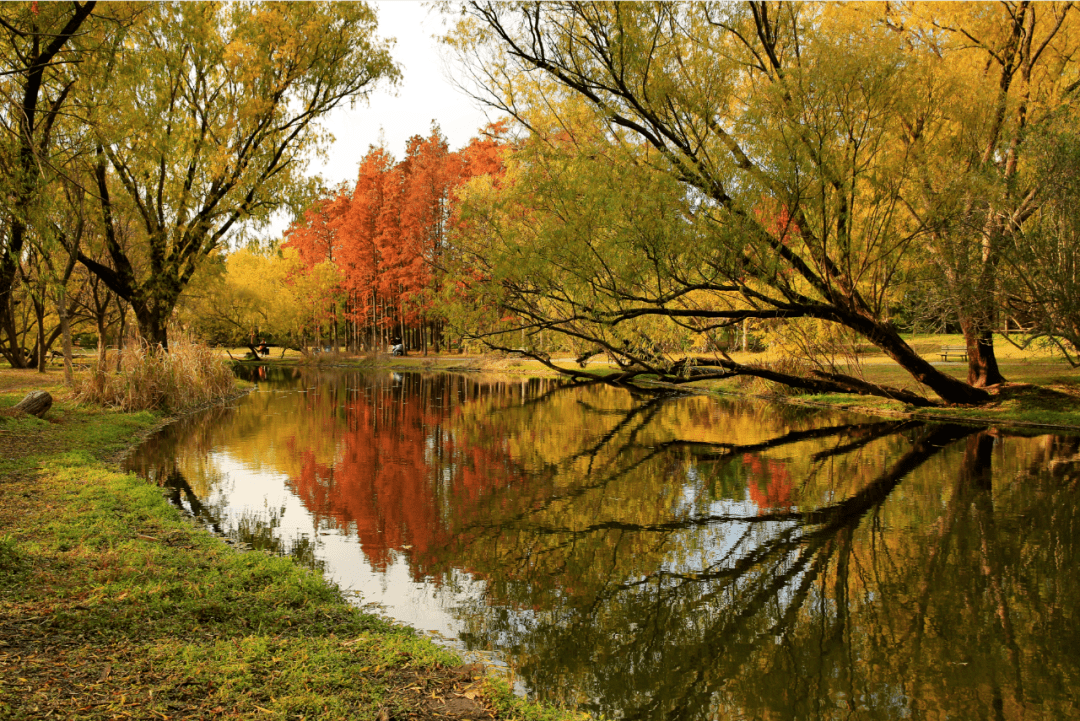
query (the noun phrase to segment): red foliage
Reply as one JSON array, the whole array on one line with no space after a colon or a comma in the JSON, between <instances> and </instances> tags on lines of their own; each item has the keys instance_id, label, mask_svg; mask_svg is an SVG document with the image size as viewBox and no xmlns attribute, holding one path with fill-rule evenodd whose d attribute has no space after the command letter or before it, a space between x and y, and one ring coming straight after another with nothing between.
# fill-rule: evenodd
<instances>
[{"instance_id":1,"label":"red foliage","mask_svg":"<svg viewBox=\"0 0 1080 721\"><path fill-rule=\"evenodd\" d=\"M763 198L762 203L753 209L755 216L767 233L777 238L786 245L792 237L798 237L800 233L799 227L792 216L788 207L768 198Z\"/></svg>"},{"instance_id":2,"label":"red foliage","mask_svg":"<svg viewBox=\"0 0 1080 721\"><path fill-rule=\"evenodd\" d=\"M504 125L494 124L462 150L453 153L436 125L428 137L414 136L408 141L405 158L398 163L383 147L372 147L360 163L357 182L351 194L344 191L315 203L287 233L284 246L295 247L307 268L327 259L338 266L344 278L341 289L349 299L343 317L365 330L373 345L422 327L433 327L433 295L439 291L443 258L449 250L449 231L454 215L453 190L474 175L501 173Z\"/></svg>"}]
</instances>

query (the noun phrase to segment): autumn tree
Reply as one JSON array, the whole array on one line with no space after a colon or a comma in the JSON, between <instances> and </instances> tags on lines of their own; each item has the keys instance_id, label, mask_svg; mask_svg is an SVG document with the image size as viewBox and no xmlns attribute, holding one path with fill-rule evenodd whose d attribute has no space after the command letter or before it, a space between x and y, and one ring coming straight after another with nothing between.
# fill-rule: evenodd
<instances>
[{"instance_id":1,"label":"autumn tree","mask_svg":"<svg viewBox=\"0 0 1080 721\"><path fill-rule=\"evenodd\" d=\"M924 226L934 251L934 264L950 310L959 320L965 336L969 360L968 382L982 387L1003 381L994 350L994 332L1000 329L1010 267L1023 271L1034 257L1012 253L1024 244L1025 231L1046 201L1055 199L1055 179L1029 171L1044 163L1038 156L1047 146L1039 140L1060 123L1077 90L1075 58L1080 47L1080 12L1071 2L982 2L957 4L897 3L862 8L856 13L864 23L883 22L907 40L909 61L925 77L921 91L935 102L906 115L899 140L917 159L919 181L904 191L903 200L916 221Z\"/></svg>"},{"instance_id":2,"label":"autumn tree","mask_svg":"<svg viewBox=\"0 0 1080 721\"><path fill-rule=\"evenodd\" d=\"M585 304L576 311L611 326L648 316L723 325L750 319L814 318L847 328L877 347L946 402L975 403L987 400L988 393L947 375L917 354L900 336L887 313L904 270L922 261L928 230L901 210L919 165L913 154L897 142L905 118L928 113L935 98L922 92L924 77L914 70L896 33L884 23L853 22L843 8L829 5L749 3L719 5L571 3L514 6L471 2L451 41L472 61L487 100L530 126L542 110L572 97L586 104L606 133L595 137L679 184L678 208L695 223L697 265L685 266L671 258L650 256L647 244L635 247L650 271L668 264L654 289L612 289L604 306ZM772 369L768 379L815 390L868 393L900 398L896 391L840 374L799 375ZM590 338L622 361L677 379L646 356ZM784 210L790 220L780 233L754 212L764 202ZM720 357L708 374L762 374L760 370ZM526 320L525 331L557 326L540 316ZM713 297L709 303L684 304L682 298L705 292ZM904 400L925 404L912 394Z\"/></svg>"},{"instance_id":3,"label":"autumn tree","mask_svg":"<svg viewBox=\"0 0 1080 721\"><path fill-rule=\"evenodd\" d=\"M442 288L449 257L453 255L451 228L457 221L454 193L470 176L501 173L502 126L494 126L460 150L453 152L435 124L429 137L413 136L407 143L405 158L398 162L384 147L372 147L359 164L357 181L351 192L342 190L311 205L287 232L283 246L295 248L306 267L329 261L340 269L352 339L363 337L371 348L386 344L391 338L401 338L408 347L426 350L429 342L438 350L443 344ZM335 334L339 324L334 316Z\"/></svg>"},{"instance_id":4,"label":"autumn tree","mask_svg":"<svg viewBox=\"0 0 1080 721\"><path fill-rule=\"evenodd\" d=\"M97 144L94 173L110 267L83 253L79 260L131 304L143 337L167 348L167 325L175 304L201 263L244 223L265 221L271 212L286 205L303 184L304 158L327 140L317 121L340 104L365 99L379 81L396 81L398 74L385 42L375 36L375 11L364 3L227 4L154 4L130 33L108 76L95 84L96 93L110 95L92 124ZM119 196L131 201L141 225L138 250L147 260L144 271L117 239L115 209Z\"/></svg>"},{"instance_id":5,"label":"autumn tree","mask_svg":"<svg viewBox=\"0 0 1080 721\"><path fill-rule=\"evenodd\" d=\"M448 235L451 218L451 192L458 184L463 170L461 156L451 152L437 125L433 125L431 134L426 138L414 136L408 141L403 166L402 247L410 261L403 265L401 286L406 300L416 311L415 321L429 326L435 350L439 350L442 344L442 330L440 322L429 313L431 301L440 291L441 273L437 270L443 266L443 255L448 245ZM428 333L423 331L422 338L426 340Z\"/></svg>"},{"instance_id":6,"label":"autumn tree","mask_svg":"<svg viewBox=\"0 0 1080 721\"><path fill-rule=\"evenodd\" d=\"M5 340L0 350L13 367L25 367L27 359L23 357L11 304L13 287L17 281L19 260L31 232L32 218L44 184L62 162L56 154L67 155L70 148L56 149L57 122L70 113L74 88L81 79L76 68L90 50L91 42L78 40L98 4L91 1L83 3L9 3L0 8L0 47L6 72L0 78L0 130L0 162L3 168L3 225L0 229L0 323Z\"/></svg>"},{"instance_id":7,"label":"autumn tree","mask_svg":"<svg viewBox=\"0 0 1080 721\"><path fill-rule=\"evenodd\" d=\"M309 269L324 261L340 268L343 289L348 299L348 316L354 327L353 337L365 336L373 347L379 335L383 344L390 315L386 311L395 307L391 297L392 284L387 248L400 238L400 173L391 154L384 149L372 147L360 162L357 182L351 191L344 189L333 197L320 200L305 210L302 218L288 229L283 247L295 249L301 262ZM363 333L356 332L357 327L365 329ZM337 334L336 319L333 333Z\"/></svg>"},{"instance_id":8,"label":"autumn tree","mask_svg":"<svg viewBox=\"0 0 1080 721\"><path fill-rule=\"evenodd\" d=\"M298 273L304 272L300 268L311 269L323 263L335 266L342 261L346 234L343 228L343 214L348 213L349 199L345 190L341 190L333 197L319 200L305 210L301 221L293 223L287 231L284 247L293 249L300 264L293 272ZM338 292L327 298L330 302L324 310L329 317L330 335L335 353L339 346L339 311L337 299Z\"/></svg>"},{"instance_id":9,"label":"autumn tree","mask_svg":"<svg viewBox=\"0 0 1080 721\"><path fill-rule=\"evenodd\" d=\"M341 282L340 274L332 264L321 260L310 266L301 258L295 248L275 249L240 248L224 256L215 255L193 280L178 306L181 322L198 336L216 343L247 347L256 356L258 340L267 340L283 348L304 349L320 328L327 328L330 322L329 315L339 293Z\"/></svg>"},{"instance_id":10,"label":"autumn tree","mask_svg":"<svg viewBox=\"0 0 1080 721\"><path fill-rule=\"evenodd\" d=\"M1024 141L1030 161L1021 176L1025 184L1038 189L1039 207L1021 228L1010 233L1004 252L1005 271L1003 281L1006 311L1026 325L1024 334L1007 338L1024 346L1039 342L1053 344L1074 368L1080 366L1080 219L1075 211L1080 201L1080 145L1076 132L1076 107L1061 107L1055 115L1029 134Z\"/></svg>"}]
</instances>

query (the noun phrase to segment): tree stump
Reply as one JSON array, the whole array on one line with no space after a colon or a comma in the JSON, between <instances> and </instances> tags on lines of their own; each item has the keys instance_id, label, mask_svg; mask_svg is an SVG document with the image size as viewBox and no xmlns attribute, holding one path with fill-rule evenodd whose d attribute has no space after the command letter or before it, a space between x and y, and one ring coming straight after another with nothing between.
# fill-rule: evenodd
<instances>
[{"instance_id":1,"label":"tree stump","mask_svg":"<svg viewBox=\"0 0 1080 721\"><path fill-rule=\"evenodd\" d=\"M31 415L41 418L46 414L51 407L53 400L52 396L46 391L39 390L31 392L21 401L13 407L12 411L25 413Z\"/></svg>"}]
</instances>

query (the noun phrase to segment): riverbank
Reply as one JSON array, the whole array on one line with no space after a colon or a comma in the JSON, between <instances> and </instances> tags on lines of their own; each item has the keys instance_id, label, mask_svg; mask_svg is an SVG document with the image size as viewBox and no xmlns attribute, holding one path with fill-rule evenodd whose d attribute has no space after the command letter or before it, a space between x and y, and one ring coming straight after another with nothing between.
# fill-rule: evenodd
<instances>
[{"instance_id":1,"label":"riverbank","mask_svg":"<svg viewBox=\"0 0 1080 721\"><path fill-rule=\"evenodd\" d=\"M0 370L0 408L12 406L31 389L47 389L57 401L45 418L0 419L0 717L7 719L217 718L316 719L563 719L572 715L531 705L513 696L506 686L409 629L355 609L321 576L286 559L255 552L241 553L189 522L152 484L117 470L113 459L164 419L159 413L117 413L72 404L57 370L46 373Z\"/></svg>"},{"instance_id":2,"label":"riverbank","mask_svg":"<svg viewBox=\"0 0 1080 721\"><path fill-rule=\"evenodd\" d=\"M1080 372L1046 352L1023 351L1010 347L999 353L999 364L1009 382L988 389L992 396L991 402L982 406L957 406L930 408L916 408L900 402L874 396L794 394L781 392L765 383L747 378L700 382L669 387L719 395L753 397L767 401L816 406L885 417L976 423L1050 430L1080 430ZM395 357L351 357L342 355L305 362L308 367L336 367L398 371L447 371L554 377L560 375L532 359L519 357L442 355ZM922 389L894 363L883 356L868 353L861 361L866 380L934 396ZM960 379L966 376L966 362L936 363L948 373ZM913 345L930 358L942 341L932 338ZM746 363L767 360L767 354L736 354L736 360ZM293 365L305 363L298 355L271 360L270 364ZM602 373L610 369L604 361L592 361L587 370ZM574 367L572 358L555 359L563 366Z\"/></svg>"}]
</instances>

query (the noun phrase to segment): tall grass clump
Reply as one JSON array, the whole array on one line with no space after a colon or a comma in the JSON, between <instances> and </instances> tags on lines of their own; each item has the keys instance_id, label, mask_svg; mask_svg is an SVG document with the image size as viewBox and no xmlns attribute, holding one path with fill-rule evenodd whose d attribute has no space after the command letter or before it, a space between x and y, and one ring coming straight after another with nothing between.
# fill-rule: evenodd
<instances>
[{"instance_id":1,"label":"tall grass clump","mask_svg":"<svg viewBox=\"0 0 1080 721\"><path fill-rule=\"evenodd\" d=\"M153 410L176 412L221 401L236 393L236 380L230 364L204 345L183 340L171 342L168 353L143 341L124 351L124 370L112 374L97 362L87 376L76 379L73 390L77 401L128 411Z\"/></svg>"}]
</instances>

